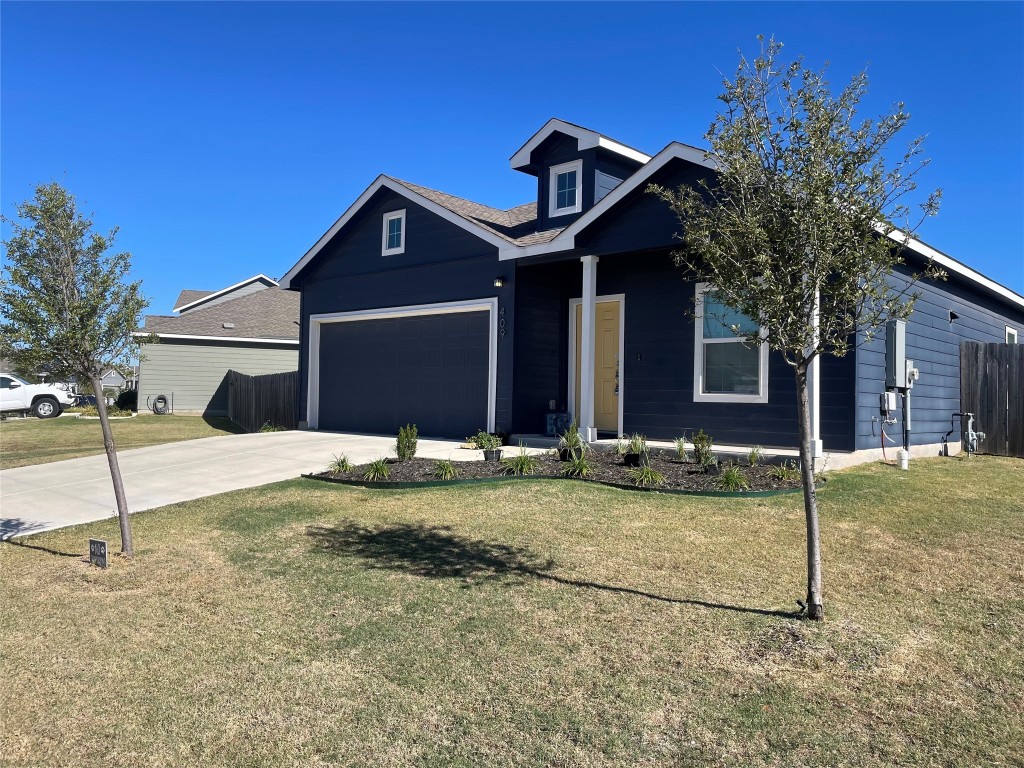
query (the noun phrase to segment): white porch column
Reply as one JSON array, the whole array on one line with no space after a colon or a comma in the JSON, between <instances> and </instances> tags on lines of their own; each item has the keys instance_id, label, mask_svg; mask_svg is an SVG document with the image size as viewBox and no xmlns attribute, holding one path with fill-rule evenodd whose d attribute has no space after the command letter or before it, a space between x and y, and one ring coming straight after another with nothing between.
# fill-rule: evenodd
<instances>
[{"instance_id":1,"label":"white porch column","mask_svg":"<svg viewBox=\"0 0 1024 768\"><path fill-rule=\"evenodd\" d=\"M808 368L808 389L810 417L811 447L811 456L817 460L823 456L823 444L820 434L820 370L821 356L819 355L813 359ZM812 315L812 326L814 330L814 342L817 346L818 338L819 314L819 297L815 293L815 303Z\"/></svg>"},{"instance_id":2,"label":"white porch column","mask_svg":"<svg viewBox=\"0 0 1024 768\"><path fill-rule=\"evenodd\" d=\"M584 440L589 442L597 439L597 432L594 423L594 363L595 341L596 276L598 257L585 255L581 260L583 267L583 273L581 299L580 356L580 401L577 415L579 431Z\"/></svg>"}]
</instances>

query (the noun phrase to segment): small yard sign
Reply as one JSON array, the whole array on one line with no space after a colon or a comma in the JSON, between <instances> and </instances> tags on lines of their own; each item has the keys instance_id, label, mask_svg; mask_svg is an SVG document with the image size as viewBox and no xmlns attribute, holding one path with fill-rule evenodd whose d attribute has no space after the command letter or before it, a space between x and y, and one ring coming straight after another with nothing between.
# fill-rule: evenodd
<instances>
[{"instance_id":1,"label":"small yard sign","mask_svg":"<svg viewBox=\"0 0 1024 768\"><path fill-rule=\"evenodd\" d=\"M89 539L89 559L92 564L102 568L108 568L107 542L102 540Z\"/></svg>"}]
</instances>

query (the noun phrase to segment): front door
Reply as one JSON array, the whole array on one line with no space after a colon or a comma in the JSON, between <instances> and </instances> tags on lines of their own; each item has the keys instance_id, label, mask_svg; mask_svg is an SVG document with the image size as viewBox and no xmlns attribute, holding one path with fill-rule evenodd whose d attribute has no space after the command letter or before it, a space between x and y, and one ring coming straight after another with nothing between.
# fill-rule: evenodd
<instances>
[{"instance_id":1,"label":"front door","mask_svg":"<svg viewBox=\"0 0 1024 768\"><path fill-rule=\"evenodd\" d=\"M619 359L620 347L621 302L617 300L599 301L595 305L594 396L595 402L594 425L596 430L619 433L620 363ZM576 409L580 402L580 381L582 314L582 305L575 305L575 373L574 390Z\"/></svg>"}]
</instances>

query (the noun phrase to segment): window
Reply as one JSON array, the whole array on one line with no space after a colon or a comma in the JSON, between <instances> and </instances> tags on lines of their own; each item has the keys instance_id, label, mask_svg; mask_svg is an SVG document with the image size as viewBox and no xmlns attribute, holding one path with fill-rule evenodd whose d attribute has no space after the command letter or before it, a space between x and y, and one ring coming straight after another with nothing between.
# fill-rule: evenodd
<instances>
[{"instance_id":1,"label":"window","mask_svg":"<svg viewBox=\"0 0 1024 768\"><path fill-rule=\"evenodd\" d=\"M0 377L0 388L5 389L10 389L14 381L12 378L4 376L5 377Z\"/></svg>"},{"instance_id":2,"label":"window","mask_svg":"<svg viewBox=\"0 0 1024 768\"><path fill-rule=\"evenodd\" d=\"M581 212L580 180L582 175L582 160L567 163L551 167L550 172L549 216L556 216Z\"/></svg>"},{"instance_id":3,"label":"window","mask_svg":"<svg viewBox=\"0 0 1024 768\"><path fill-rule=\"evenodd\" d=\"M1005 331L1005 342L1009 344L1018 344L1018 331L1010 326L1006 326Z\"/></svg>"},{"instance_id":4,"label":"window","mask_svg":"<svg viewBox=\"0 0 1024 768\"><path fill-rule=\"evenodd\" d=\"M723 305L715 296L711 285L699 282L696 287L695 351L694 364L694 402L709 402L767 403L768 399L767 375L768 347L766 343L751 344L733 332L734 327L740 335L759 331L759 326L750 318Z\"/></svg>"},{"instance_id":5,"label":"window","mask_svg":"<svg viewBox=\"0 0 1024 768\"><path fill-rule=\"evenodd\" d=\"M382 255L396 255L404 253L405 218L406 212L403 208L402 210L385 213L383 217L382 246Z\"/></svg>"}]
</instances>

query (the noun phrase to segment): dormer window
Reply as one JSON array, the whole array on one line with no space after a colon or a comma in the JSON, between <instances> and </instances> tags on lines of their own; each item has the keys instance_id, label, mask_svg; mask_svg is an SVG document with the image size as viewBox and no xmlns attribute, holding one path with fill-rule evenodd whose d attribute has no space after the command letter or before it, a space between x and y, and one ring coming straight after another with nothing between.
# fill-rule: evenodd
<instances>
[{"instance_id":1,"label":"dormer window","mask_svg":"<svg viewBox=\"0 0 1024 768\"><path fill-rule=\"evenodd\" d=\"M549 216L558 216L580 212L582 207L581 192L582 160L577 160L550 168Z\"/></svg>"},{"instance_id":2,"label":"dormer window","mask_svg":"<svg viewBox=\"0 0 1024 768\"><path fill-rule=\"evenodd\" d=\"M382 255L396 255L404 253L405 219L406 209L385 213L383 217L382 246Z\"/></svg>"}]
</instances>

